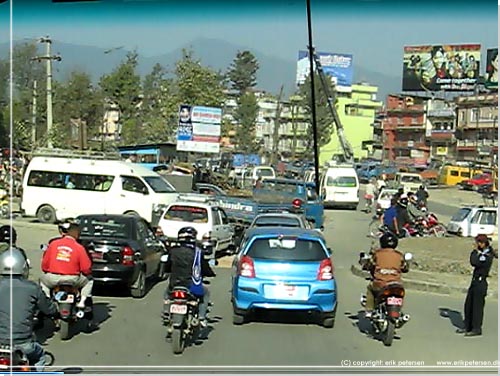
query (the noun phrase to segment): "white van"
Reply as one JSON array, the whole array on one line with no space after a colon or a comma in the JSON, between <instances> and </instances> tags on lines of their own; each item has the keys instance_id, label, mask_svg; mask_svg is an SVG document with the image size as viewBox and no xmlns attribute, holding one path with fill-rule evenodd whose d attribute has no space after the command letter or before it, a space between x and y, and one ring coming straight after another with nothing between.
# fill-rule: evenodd
<instances>
[{"instance_id":1,"label":"white van","mask_svg":"<svg viewBox=\"0 0 500 376\"><path fill-rule=\"evenodd\" d=\"M24 176L21 209L28 216L35 216L43 223L53 223L59 220L84 214L137 214L151 222L154 208L160 204L167 205L177 200L178 194L173 186L158 174L149 169L137 164L116 160L106 160L89 157L75 157L68 154L63 156L36 156L30 161Z\"/></svg>"},{"instance_id":2,"label":"white van","mask_svg":"<svg viewBox=\"0 0 500 376\"><path fill-rule=\"evenodd\" d=\"M320 184L320 191L322 194L325 208L330 207L347 207L356 210L359 203L359 181L355 169L352 167L337 166L339 167L330 167L322 174Z\"/></svg>"},{"instance_id":3,"label":"white van","mask_svg":"<svg viewBox=\"0 0 500 376\"><path fill-rule=\"evenodd\" d=\"M276 176L275 170L269 166L258 166L256 167L249 167L245 169L239 182L239 187L245 189L251 189L255 184L260 175L262 178L262 180L269 179L274 179Z\"/></svg>"}]
</instances>

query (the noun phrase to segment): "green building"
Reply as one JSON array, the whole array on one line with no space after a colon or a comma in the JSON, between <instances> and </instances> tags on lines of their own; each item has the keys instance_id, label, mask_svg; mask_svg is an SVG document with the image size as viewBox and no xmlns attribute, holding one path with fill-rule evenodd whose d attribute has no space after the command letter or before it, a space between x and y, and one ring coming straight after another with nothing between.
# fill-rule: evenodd
<instances>
[{"instance_id":1,"label":"green building","mask_svg":"<svg viewBox=\"0 0 500 376\"><path fill-rule=\"evenodd\" d=\"M376 111L383 106L382 102L376 100L376 95L378 91L378 87L365 84L353 84L351 93L338 93L337 110L342 124L344 128L344 133L353 150L355 158L368 157L368 150L362 146L364 141L371 141L373 138L373 129L372 124L374 121ZM335 129L329 144L322 147L319 154L320 165L324 165L327 161L331 160L333 155L342 153L342 152Z\"/></svg>"}]
</instances>

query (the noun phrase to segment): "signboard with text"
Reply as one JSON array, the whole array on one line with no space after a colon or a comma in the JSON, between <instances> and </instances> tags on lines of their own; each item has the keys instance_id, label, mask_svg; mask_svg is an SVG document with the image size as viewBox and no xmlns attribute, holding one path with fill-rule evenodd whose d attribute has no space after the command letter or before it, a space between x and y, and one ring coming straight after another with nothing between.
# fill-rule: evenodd
<instances>
[{"instance_id":1,"label":"signboard with text","mask_svg":"<svg viewBox=\"0 0 500 376\"><path fill-rule=\"evenodd\" d=\"M222 117L222 109L218 108L198 106L181 105L179 111L179 123L177 135L177 150L182 151L206 153L218 153L220 149L221 121Z\"/></svg>"},{"instance_id":2,"label":"signboard with text","mask_svg":"<svg viewBox=\"0 0 500 376\"><path fill-rule=\"evenodd\" d=\"M493 49L488 49L487 52L486 68L485 85L486 88L492 90L498 90L498 48Z\"/></svg>"},{"instance_id":3,"label":"signboard with text","mask_svg":"<svg viewBox=\"0 0 500 376\"><path fill-rule=\"evenodd\" d=\"M324 74L332 78L337 91L349 92L352 90L353 72L353 56L349 54L345 54L322 52L318 52L317 55L323 68ZM297 74L296 79L297 85L303 84L310 73L309 55L308 51L299 51L297 66Z\"/></svg>"}]
</instances>

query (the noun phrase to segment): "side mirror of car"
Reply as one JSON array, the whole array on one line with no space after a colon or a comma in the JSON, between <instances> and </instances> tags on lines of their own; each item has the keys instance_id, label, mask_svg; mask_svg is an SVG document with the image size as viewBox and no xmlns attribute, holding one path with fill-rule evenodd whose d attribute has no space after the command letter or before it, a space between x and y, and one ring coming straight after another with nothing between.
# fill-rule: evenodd
<instances>
[{"instance_id":1,"label":"side mirror of car","mask_svg":"<svg viewBox=\"0 0 500 376\"><path fill-rule=\"evenodd\" d=\"M47 250L48 246L47 244L40 244L40 249L43 253L44 252Z\"/></svg>"}]
</instances>

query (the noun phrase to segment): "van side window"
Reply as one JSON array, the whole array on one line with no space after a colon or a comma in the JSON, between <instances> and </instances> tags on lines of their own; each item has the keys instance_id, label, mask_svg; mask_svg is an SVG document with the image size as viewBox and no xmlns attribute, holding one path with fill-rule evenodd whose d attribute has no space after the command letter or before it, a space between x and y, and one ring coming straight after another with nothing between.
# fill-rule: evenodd
<instances>
[{"instance_id":1,"label":"van side window","mask_svg":"<svg viewBox=\"0 0 500 376\"><path fill-rule=\"evenodd\" d=\"M138 193L146 193L149 191L148 190L144 183L139 179L135 177L127 176L121 176L122 186L122 190Z\"/></svg>"},{"instance_id":2,"label":"van side window","mask_svg":"<svg viewBox=\"0 0 500 376\"><path fill-rule=\"evenodd\" d=\"M115 176L73 173L66 173L43 171L38 171L32 170L28 177L28 186L46 187L55 188L94 191L109 191Z\"/></svg>"},{"instance_id":3,"label":"van side window","mask_svg":"<svg viewBox=\"0 0 500 376\"><path fill-rule=\"evenodd\" d=\"M466 172L461 172L460 175L462 177L469 178L470 176L470 171L464 171Z\"/></svg>"},{"instance_id":4,"label":"van side window","mask_svg":"<svg viewBox=\"0 0 500 376\"><path fill-rule=\"evenodd\" d=\"M450 176L459 176L459 172L455 170L451 170L450 172Z\"/></svg>"}]
</instances>

